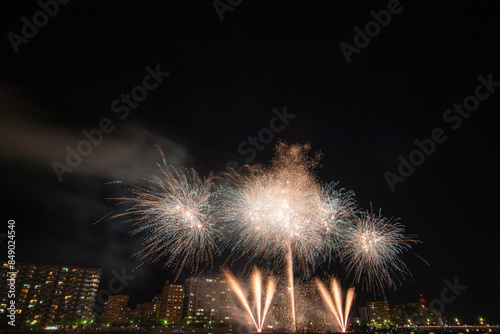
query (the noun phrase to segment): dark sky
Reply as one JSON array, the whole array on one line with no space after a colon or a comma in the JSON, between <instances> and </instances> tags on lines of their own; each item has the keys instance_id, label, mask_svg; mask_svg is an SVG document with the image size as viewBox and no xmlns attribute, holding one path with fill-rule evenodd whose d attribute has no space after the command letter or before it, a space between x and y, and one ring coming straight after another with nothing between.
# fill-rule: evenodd
<instances>
[{"instance_id":1,"label":"dark sky","mask_svg":"<svg viewBox=\"0 0 500 334\"><path fill-rule=\"evenodd\" d=\"M274 108L296 115L251 162L264 164L272 155L273 144L280 138L289 142L310 142L313 149L322 151L324 155L318 174L322 181L339 181L342 187L353 190L361 207L368 209L371 203L387 216L399 216L408 233L415 234L424 242L403 257L413 273L395 292L387 292L389 301L414 301L422 292L428 301L440 298L446 280L468 286L453 302L445 305L445 315L473 321L482 315L489 322L499 322L498 283L498 183L500 82L498 13L488 1L443 1L403 0L394 9L392 1L244 1L224 13L222 22L211 1L75 1L60 5L57 13L44 22L37 1L2 1L2 60L0 64L0 133L4 229L8 219L16 219L17 261L99 267L103 269L102 289L107 286L113 269L131 271L141 263L130 256L140 247L140 240L126 236L131 226L107 220L95 221L121 209L105 199L123 194L122 187L106 183L115 180L137 181L153 172L159 157L153 146L160 145L173 165L192 166L202 173L222 171L231 159L241 163L250 155L238 153L238 145L270 126ZM114 128L60 183L52 167L54 161L64 163L67 146L74 148L84 139L83 130L92 131L107 117ZM398 173L399 155L407 159L418 148L415 143L432 137L433 130L442 128L447 138L401 183L392 192L383 174L387 171ZM135 277L122 293L132 294L132 304L149 300L172 274L158 265L136 268ZM171 73L122 119L123 111L115 113L111 103L143 83L147 66ZM394 11L389 22L352 54L349 64L340 47L342 42L355 46L355 26L363 30L376 13L389 7ZM487 95L466 118L447 110L457 104L478 102L474 95ZM34 14L41 23L37 33L21 42L25 20L32 22ZM358 305L375 297L368 292L359 292ZM480 87L479 75L493 82L489 88Z\"/></svg>"}]
</instances>

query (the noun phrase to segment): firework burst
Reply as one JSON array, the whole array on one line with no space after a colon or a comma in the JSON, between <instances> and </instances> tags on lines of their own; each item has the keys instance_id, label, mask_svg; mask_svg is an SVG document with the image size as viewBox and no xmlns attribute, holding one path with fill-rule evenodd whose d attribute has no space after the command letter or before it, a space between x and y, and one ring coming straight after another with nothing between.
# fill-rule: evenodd
<instances>
[{"instance_id":1,"label":"firework burst","mask_svg":"<svg viewBox=\"0 0 500 334\"><path fill-rule=\"evenodd\" d=\"M249 175L237 177L233 174L230 183L234 186L227 192L224 210L228 220L233 222L229 227L229 232L233 237L230 246L233 251L251 255L251 258L261 257L273 262L285 263L289 250L293 257L292 261L298 264L301 270L307 272L315 267L318 259L324 260L334 251L337 234L337 225L353 212L353 194L342 190L336 190L334 184L322 187L316 179L313 172L318 162L319 154L309 158L310 145L288 145L280 142L276 149L276 155L269 167L254 169Z\"/></svg>"},{"instance_id":2,"label":"firework burst","mask_svg":"<svg viewBox=\"0 0 500 334\"><path fill-rule=\"evenodd\" d=\"M182 268L189 268L194 271L198 270L201 265L207 265L212 263L214 255L219 253L218 243L222 240L222 235L218 228L218 224L221 220L221 212L217 192L213 191L215 186L212 177L204 178L200 177L197 172L191 169L169 167L161 150L163 161L159 175L152 175L143 186L134 186L128 191L132 197L119 199L132 204L131 208L125 212L114 216L119 217L132 214L131 220L136 226L131 235L140 234L144 239L144 247L134 255L151 262L165 260L165 266L172 266L178 277Z\"/></svg>"},{"instance_id":3,"label":"firework burst","mask_svg":"<svg viewBox=\"0 0 500 334\"><path fill-rule=\"evenodd\" d=\"M370 290L384 291L384 287L396 287L395 280L399 280L405 274L409 273L406 266L400 257L402 253L411 248L411 243L417 242L413 237L404 234L404 226L390 219L383 217L380 212L376 214L364 212L358 214L352 223L342 231L341 242L341 258L346 263L348 274L353 274L355 282L363 281L364 285Z\"/></svg>"}]
</instances>

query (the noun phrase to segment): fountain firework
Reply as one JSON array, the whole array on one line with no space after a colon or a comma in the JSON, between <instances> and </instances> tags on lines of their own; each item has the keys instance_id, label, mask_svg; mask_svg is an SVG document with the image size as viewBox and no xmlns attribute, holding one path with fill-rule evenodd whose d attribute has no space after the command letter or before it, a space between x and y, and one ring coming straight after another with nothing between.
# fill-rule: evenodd
<instances>
[{"instance_id":1,"label":"fountain firework","mask_svg":"<svg viewBox=\"0 0 500 334\"><path fill-rule=\"evenodd\" d=\"M365 286L370 290L378 290L383 292L385 286L391 287L395 287L396 285L394 280L409 272L406 266L399 256L406 250L412 247L410 243L419 242L412 237L414 236L404 234L404 227L400 224L382 216L380 212L376 214L364 212L359 214L354 218L353 222L344 228L341 234L341 259L347 263L347 268L348 274L353 273L355 281L359 283L362 280Z\"/></svg>"},{"instance_id":2,"label":"fountain firework","mask_svg":"<svg viewBox=\"0 0 500 334\"><path fill-rule=\"evenodd\" d=\"M222 269L224 275L233 291L240 301L252 320L255 327L258 332L262 331L265 321L276 287L276 281L274 277L268 277L267 284L264 300L264 306L262 309L262 278L260 270L256 267L254 267L251 277L252 288L253 292L253 297L255 305L255 311L257 318L255 317L249 302L239 283L227 268Z\"/></svg>"},{"instance_id":3,"label":"fountain firework","mask_svg":"<svg viewBox=\"0 0 500 334\"><path fill-rule=\"evenodd\" d=\"M342 292L340 282L336 278L332 277L330 283L330 293L328 290L320 279L316 278L316 283L321 296L324 302L328 307L330 311L334 316L340 328L341 332L345 333L349 325L349 319L351 307L355 296L354 289L353 287L349 288L346 295L345 300L345 307L343 306L342 299Z\"/></svg>"}]
</instances>

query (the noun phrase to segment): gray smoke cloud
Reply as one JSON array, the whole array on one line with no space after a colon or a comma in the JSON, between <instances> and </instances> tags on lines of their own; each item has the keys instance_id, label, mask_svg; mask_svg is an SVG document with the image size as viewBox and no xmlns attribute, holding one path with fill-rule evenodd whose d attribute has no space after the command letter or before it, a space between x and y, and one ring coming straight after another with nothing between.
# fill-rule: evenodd
<instances>
[{"instance_id":1,"label":"gray smoke cloud","mask_svg":"<svg viewBox=\"0 0 500 334\"><path fill-rule=\"evenodd\" d=\"M141 178L153 174L158 168L156 163L162 161L155 145L161 146L169 165L180 166L187 159L187 152L186 147L137 125L118 120L108 113L103 113L102 118L113 119L114 130L109 133L102 133L102 139L99 144L92 147L89 154L85 156L81 155L81 161L75 166L70 166L71 171L67 171L62 175L62 179L75 174L98 177L111 180L119 180L127 182L136 182ZM22 113L26 110L32 111L37 109L22 92L0 84L0 109L2 113L2 120L0 124L0 158L29 163L50 169L54 169L53 164L57 162L67 166L68 146L76 151L80 142L88 140L81 131L99 129L99 118L94 127L82 126L81 130L72 130L36 119L31 115ZM53 178L57 179L56 171Z\"/></svg>"}]
</instances>

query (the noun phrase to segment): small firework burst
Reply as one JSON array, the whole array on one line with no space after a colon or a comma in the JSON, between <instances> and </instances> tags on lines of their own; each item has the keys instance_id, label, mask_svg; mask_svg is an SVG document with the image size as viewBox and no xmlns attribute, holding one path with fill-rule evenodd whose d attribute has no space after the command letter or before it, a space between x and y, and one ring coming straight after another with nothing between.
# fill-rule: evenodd
<instances>
[{"instance_id":1,"label":"small firework burst","mask_svg":"<svg viewBox=\"0 0 500 334\"><path fill-rule=\"evenodd\" d=\"M218 243L223 239L218 225L221 220L221 210L218 197L212 177L202 178L194 169L176 168L168 166L162 153L163 162L159 175L154 175L148 178L146 184L141 186L133 186L129 191L131 197L119 199L132 204L131 208L125 212L114 216L119 217L132 214L131 220L136 226L131 235L140 234L144 239L144 248L138 251L135 255L150 262L165 260L165 266L172 266L177 274L177 278L183 268L189 268L194 271L198 270L201 265L208 265L212 263L214 255L219 252Z\"/></svg>"},{"instance_id":2,"label":"small firework burst","mask_svg":"<svg viewBox=\"0 0 500 334\"><path fill-rule=\"evenodd\" d=\"M376 290L383 291L384 287L396 287L395 280L399 280L403 275L409 273L406 266L400 257L405 251L411 248L411 243L417 242L413 237L404 234L404 226L390 219L383 217L380 212L376 214L365 212L357 214L353 222L342 231L341 242L341 258L346 263L348 274L353 274L355 282L363 281L364 285L370 290Z\"/></svg>"}]
</instances>

